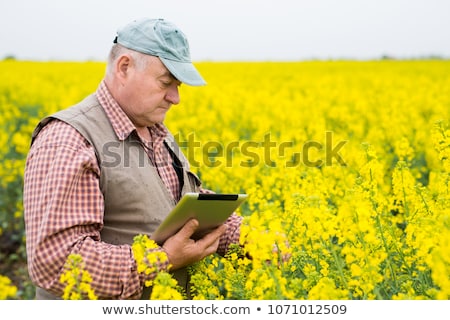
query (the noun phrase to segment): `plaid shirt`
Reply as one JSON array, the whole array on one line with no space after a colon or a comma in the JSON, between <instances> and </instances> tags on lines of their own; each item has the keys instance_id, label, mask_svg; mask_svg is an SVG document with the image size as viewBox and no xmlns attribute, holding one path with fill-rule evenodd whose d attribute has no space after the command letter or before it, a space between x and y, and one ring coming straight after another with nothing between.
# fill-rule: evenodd
<instances>
[{"instance_id":1,"label":"plaid shirt","mask_svg":"<svg viewBox=\"0 0 450 320\"><path fill-rule=\"evenodd\" d=\"M28 266L31 278L35 284L61 297L65 285L59 282L64 263L71 252L82 255L86 270L91 274L93 280L91 286L99 298L114 299L136 299L141 297L144 281L156 277L156 272L148 275L139 274L136 269L136 263L130 245L112 245L101 241L100 232L103 225L104 205L99 183L100 169L97 162L94 149L74 128L56 119L43 128L30 149L27 159L24 180L24 207L27 243ZM168 132L164 125L158 124L150 128L152 141L142 141L147 153L157 169L162 180L175 199L179 201L181 188L168 151L163 142ZM103 80L96 93L119 139L124 139L136 129L132 123L110 94ZM218 253L224 254L231 243L238 243L241 217L234 213L227 221L227 231L220 239ZM159 265L159 271L167 270L167 262Z\"/></svg>"}]
</instances>

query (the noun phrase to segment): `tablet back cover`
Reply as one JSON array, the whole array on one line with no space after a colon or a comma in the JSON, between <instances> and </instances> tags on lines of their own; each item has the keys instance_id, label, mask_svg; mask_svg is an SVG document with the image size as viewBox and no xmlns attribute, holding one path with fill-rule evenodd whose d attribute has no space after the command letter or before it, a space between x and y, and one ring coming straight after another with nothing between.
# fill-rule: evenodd
<instances>
[{"instance_id":1,"label":"tablet back cover","mask_svg":"<svg viewBox=\"0 0 450 320\"><path fill-rule=\"evenodd\" d=\"M214 194L192 193L186 193L171 212L152 235L152 239L161 244L168 238L180 230L183 225L192 218L196 218L199 222L199 226L191 239L199 239L204 235L213 229L224 223L227 219L247 198L247 194Z\"/></svg>"}]
</instances>

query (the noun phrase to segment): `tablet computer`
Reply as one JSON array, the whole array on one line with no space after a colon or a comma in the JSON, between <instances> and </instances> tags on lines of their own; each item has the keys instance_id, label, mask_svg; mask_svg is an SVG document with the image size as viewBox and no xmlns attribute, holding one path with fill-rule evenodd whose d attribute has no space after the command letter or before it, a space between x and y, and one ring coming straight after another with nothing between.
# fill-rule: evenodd
<instances>
[{"instance_id":1,"label":"tablet computer","mask_svg":"<svg viewBox=\"0 0 450 320\"><path fill-rule=\"evenodd\" d=\"M195 233L191 238L195 240L199 239L212 230L225 222L230 215L247 199L247 194L220 194L198 193L186 193L152 235L151 238L161 245L168 238L178 232L187 221L193 218L199 220L199 225Z\"/></svg>"}]
</instances>

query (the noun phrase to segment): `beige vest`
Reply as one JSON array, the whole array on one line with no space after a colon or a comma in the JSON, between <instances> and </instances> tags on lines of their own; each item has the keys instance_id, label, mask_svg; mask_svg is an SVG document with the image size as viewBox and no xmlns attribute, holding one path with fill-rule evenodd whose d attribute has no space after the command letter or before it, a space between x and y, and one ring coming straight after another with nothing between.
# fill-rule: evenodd
<instances>
[{"instance_id":1,"label":"beige vest","mask_svg":"<svg viewBox=\"0 0 450 320\"><path fill-rule=\"evenodd\" d=\"M123 141L118 139L103 109L94 94L74 106L61 111L41 121L33 133L32 140L36 137L40 130L53 119L59 119L69 124L79 131L94 147L101 172L100 179L100 187L104 197L105 206L104 211L104 224L101 234L102 241L116 245L133 243L133 238L138 234L146 234L150 236L175 205L175 201L157 173L156 169L151 163L135 132ZM188 163L171 134L165 140L166 145L172 153L182 186L182 193L199 191L200 181L193 173L188 171ZM187 289L187 272L185 268L174 272L174 276L178 280L179 284ZM36 299L57 298L41 288L37 288ZM145 289L142 298L149 299L150 290Z\"/></svg>"}]
</instances>

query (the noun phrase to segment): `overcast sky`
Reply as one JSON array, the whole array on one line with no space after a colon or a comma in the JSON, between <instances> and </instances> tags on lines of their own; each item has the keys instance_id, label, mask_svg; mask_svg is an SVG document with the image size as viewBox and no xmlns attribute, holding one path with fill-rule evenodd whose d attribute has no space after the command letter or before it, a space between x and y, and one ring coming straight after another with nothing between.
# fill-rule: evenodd
<instances>
[{"instance_id":1,"label":"overcast sky","mask_svg":"<svg viewBox=\"0 0 450 320\"><path fill-rule=\"evenodd\" d=\"M198 0L78 0L74 1L54 0L0 0L0 59L11 54L20 59L45 60L105 60L117 29L128 22L141 17L164 18L176 24L188 37L191 49L193 61L258 60L350 59L371 59L386 55L407 58L432 55L450 57L450 0L239 0L216 1Z\"/></svg>"}]
</instances>

